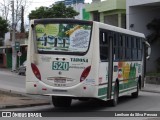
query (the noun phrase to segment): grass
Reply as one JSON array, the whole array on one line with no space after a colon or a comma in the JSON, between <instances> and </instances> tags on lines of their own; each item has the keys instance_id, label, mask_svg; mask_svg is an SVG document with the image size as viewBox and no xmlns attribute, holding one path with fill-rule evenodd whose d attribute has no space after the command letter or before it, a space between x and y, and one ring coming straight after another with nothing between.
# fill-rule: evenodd
<instances>
[{"instance_id":1,"label":"grass","mask_svg":"<svg viewBox=\"0 0 160 120\"><path fill-rule=\"evenodd\" d=\"M148 72L150 73L146 73L146 76L156 77L160 77L160 73L152 72Z\"/></svg>"}]
</instances>

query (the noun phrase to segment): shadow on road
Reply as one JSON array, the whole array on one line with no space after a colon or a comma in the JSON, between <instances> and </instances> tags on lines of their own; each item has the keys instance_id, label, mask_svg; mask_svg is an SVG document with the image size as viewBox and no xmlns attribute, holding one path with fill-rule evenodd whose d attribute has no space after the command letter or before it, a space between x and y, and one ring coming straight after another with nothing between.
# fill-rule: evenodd
<instances>
[{"instance_id":1,"label":"shadow on road","mask_svg":"<svg viewBox=\"0 0 160 120\"><path fill-rule=\"evenodd\" d=\"M95 99L90 99L92 100L84 101L78 101L71 105L71 107L65 108L54 108L53 106L52 110L48 110L50 111L59 112L89 112L102 111L108 107L112 107L110 101L105 102L101 100ZM127 102L127 101L131 102L129 101L135 100L130 96L124 96L119 98L119 103L117 104L122 104Z\"/></svg>"}]
</instances>

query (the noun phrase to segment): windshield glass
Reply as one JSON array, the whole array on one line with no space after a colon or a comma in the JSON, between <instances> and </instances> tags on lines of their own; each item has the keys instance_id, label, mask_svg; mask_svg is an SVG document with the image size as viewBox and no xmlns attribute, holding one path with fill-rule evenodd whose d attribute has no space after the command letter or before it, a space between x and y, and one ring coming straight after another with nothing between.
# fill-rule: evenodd
<instances>
[{"instance_id":1,"label":"windshield glass","mask_svg":"<svg viewBox=\"0 0 160 120\"><path fill-rule=\"evenodd\" d=\"M54 23L56 24L50 23L52 24L37 24L35 28L36 34L36 40L37 44L38 52L42 53L45 52L49 53L56 52L75 52L84 53L88 51L91 35L91 28L92 28L91 24L85 24L67 23L58 23L60 24Z\"/></svg>"}]
</instances>

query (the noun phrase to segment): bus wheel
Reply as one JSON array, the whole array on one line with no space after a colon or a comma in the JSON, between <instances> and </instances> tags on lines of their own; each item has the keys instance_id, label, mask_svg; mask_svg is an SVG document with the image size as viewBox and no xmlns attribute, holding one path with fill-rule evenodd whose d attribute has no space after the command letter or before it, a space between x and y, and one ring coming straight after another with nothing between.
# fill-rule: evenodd
<instances>
[{"instance_id":1,"label":"bus wheel","mask_svg":"<svg viewBox=\"0 0 160 120\"><path fill-rule=\"evenodd\" d=\"M133 98L137 98L139 94L139 81L137 84L137 91L131 94L131 95Z\"/></svg>"},{"instance_id":2,"label":"bus wheel","mask_svg":"<svg viewBox=\"0 0 160 120\"><path fill-rule=\"evenodd\" d=\"M71 105L72 99L68 97L58 97L52 96L52 102L55 107L70 107Z\"/></svg>"},{"instance_id":3,"label":"bus wheel","mask_svg":"<svg viewBox=\"0 0 160 120\"><path fill-rule=\"evenodd\" d=\"M119 97L118 86L116 82L114 89L114 95L112 101L111 99L111 104L112 106L116 106L118 103L118 95Z\"/></svg>"}]
</instances>

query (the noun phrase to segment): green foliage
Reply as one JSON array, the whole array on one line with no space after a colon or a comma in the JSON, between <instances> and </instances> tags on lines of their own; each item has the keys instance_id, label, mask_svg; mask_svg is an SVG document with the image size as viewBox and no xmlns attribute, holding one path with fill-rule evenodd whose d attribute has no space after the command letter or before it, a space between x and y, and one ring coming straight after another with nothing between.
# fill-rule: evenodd
<instances>
[{"instance_id":1,"label":"green foliage","mask_svg":"<svg viewBox=\"0 0 160 120\"><path fill-rule=\"evenodd\" d=\"M49 18L73 18L73 17L78 15L79 13L74 10L73 7L66 7L64 3L59 3L57 4L53 4L49 7L43 7L43 6L38 8L38 9L31 11L31 13L29 15L29 19L34 19Z\"/></svg>"},{"instance_id":2,"label":"green foliage","mask_svg":"<svg viewBox=\"0 0 160 120\"><path fill-rule=\"evenodd\" d=\"M156 77L154 76L159 77L160 77L160 73L158 72L150 72L145 74L147 75L145 76L149 76Z\"/></svg>"},{"instance_id":3,"label":"green foliage","mask_svg":"<svg viewBox=\"0 0 160 120\"><path fill-rule=\"evenodd\" d=\"M160 57L156 59L156 66L157 72L159 72L160 74Z\"/></svg>"},{"instance_id":4,"label":"green foliage","mask_svg":"<svg viewBox=\"0 0 160 120\"><path fill-rule=\"evenodd\" d=\"M147 36L147 39L149 43L153 43L157 41L160 43L160 19L154 19L149 23L147 25L147 29L153 32L151 34Z\"/></svg>"},{"instance_id":5,"label":"green foliage","mask_svg":"<svg viewBox=\"0 0 160 120\"><path fill-rule=\"evenodd\" d=\"M6 20L4 20L1 16L0 19L0 38L4 38L5 33L8 32L8 24Z\"/></svg>"},{"instance_id":6,"label":"green foliage","mask_svg":"<svg viewBox=\"0 0 160 120\"><path fill-rule=\"evenodd\" d=\"M160 19L154 19L149 23L147 25L148 31L149 29L152 33L149 35L147 37L148 42L151 43L151 44L156 42L156 43L160 44ZM160 73L160 57L158 58L157 58L155 62L156 62L156 68L158 73Z\"/></svg>"}]
</instances>

